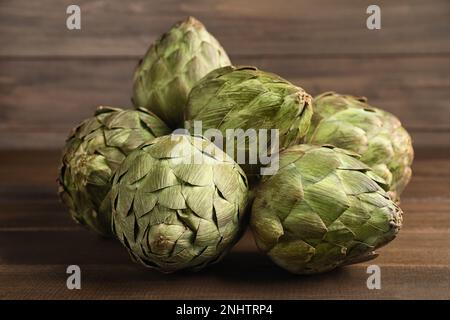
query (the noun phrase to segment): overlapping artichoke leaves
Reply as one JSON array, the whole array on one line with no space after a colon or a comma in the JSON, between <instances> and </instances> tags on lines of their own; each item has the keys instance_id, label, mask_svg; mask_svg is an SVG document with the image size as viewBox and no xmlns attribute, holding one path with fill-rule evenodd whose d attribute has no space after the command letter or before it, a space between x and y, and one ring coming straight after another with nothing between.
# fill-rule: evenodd
<instances>
[{"instance_id":1,"label":"overlapping artichoke leaves","mask_svg":"<svg viewBox=\"0 0 450 320\"><path fill-rule=\"evenodd\" d=\"M389 185L389 193L394 200L399 201L401 194L411 179L411 166L414 154L410 135L402 126L399 120L393 115L385 111L368 105L366 98L359 98L328 92L315 97L313 102L314 108L314 114L310 128L305 141L311 144L331 144L341 148L348 149L361 155L361 161L370 166L377 174L385 179Z\"/></svg>"},{"instance_id":2,"label":"overlapping artichoke leaves","mask_svg":"<svg viewBox=\"0 0 450 320\"><path fill-rule=\"evenodd\" d=\"M162 119L173 129L182 128L184 123L183 115L188 95L195 83L208 73L217 68L232 64L225 51L220 44L206 29L203 24L193 17L189 18L176 24L150 47L136 69L134 77L133 97L132 99L135 106L148 108Z\"/></svg>"},{"instance_id":3,"label":"overlapping artichoke leaves","mask_svg":"<svg viewBox=\"0 0 450 320\"><path fill-rule=\"evenodd\" d=\"M140 147L126 158L114 177L112 192L113 214L113 226L116 236L125 246L133 257L145 265L167 273L188 268L197 270L219 260L237 240L244 226L243 221L247 202L248 190L247 182L244 172L234 161L212 143L202 138L183 135L172 135L158 138ZM197 162L193 162L192 155L196 157Z\"/></svg>"},{"instance_id":4,"label":"overlapping artichoke leaves","mask_svg":"<svg viewBox=\"0 0 450 320\"><path fill-rule=\"evenodd\" d=\"M227 137L227 130L256 130L256 134L261 129L277 129L279 134L279 145L276 149L269 135L266 146L268 155L278 152L282 148L299 143L306 134L312 114L312 97L301 88L274 74L262 71L254 67L236 67L228 66L213 71L201 80L191 91L186 109L186 127L194 134L196 122L201 121L203 132L209 129L219 129L223 137ZM238 145L239 140L232 136L224 141L223 148L227 151L227 145L231 143L235 147L232 150L235 161L240 159L236 157L240 152L245 154L246 163L239 163L248 175L258 174L262 164L259 160L253 165L249 164L249 144L253 144L263 151L258 141L251 140L245 137L245 145Z\"/></svg>"},{"instance_id":5,"label":"overlapping artichoke leaves","mask_svg":"<svg viewBox=\"0 0 450 320\"><path fill-rule=\"evenodd\" d=\"M385 181L374 173L368 166L356 159L356 154L330 146L322 147L307 145L300 145L289 148L280 154L280 169L276 175L264 177L255 199L252 210L251 225L258 247L267 254L278 265L294 273L305 274L325 272L342 265L363 261L375 257L374 250L391 241L400 229L402 218L402 211L389 197L383 188L387 188Z\"/></svg>"},{"instance_id":6,"label":"overlapping artichoke leaves","mask_svg":"<svg viewBox=\"0 0 450 320\"><path fill-rule=\"evenodd\" d=\"M162 135L170 133L170 129L158 118L153 114L145 109L133 110L125 110L109 107L99 107L94 116L84 121L73 130L67 139L63 153L62 163L58 180L60 197L69 209L71 216L79 223L104 236L111 236L111 212L107 195L110 189L112 175L128 154L141 144Z\"/></svg>"}]
</instances>

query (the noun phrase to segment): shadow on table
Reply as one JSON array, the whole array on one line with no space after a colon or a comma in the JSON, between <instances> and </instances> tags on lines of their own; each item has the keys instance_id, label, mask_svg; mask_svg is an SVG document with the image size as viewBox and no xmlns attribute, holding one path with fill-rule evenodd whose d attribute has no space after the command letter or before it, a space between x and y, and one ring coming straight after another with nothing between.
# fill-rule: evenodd
<instances>
[{"instance_id":1,"label":"shadow on table","mask_svg":"<svg viewBox=\"0 0 450 320\"><path fill-rule=\"evenodd\" d=\"M216 276L223 278L223 280L234 282L241 282L264 283L270 280L279 282L290 281L316 280L336 277L339 274L345 273L344 269L338 269L327 273L315 275L310 275L306 276L293 274L283 269L275 264L267 257L256 251L241 251L237 252L231 252L222 262L210 267L203 272L213 274Z\"/></svg>"},{"instance_id":2,"label":"shadow on table","mask_svg":"<svg viewBox=\"0 0 450 320\"><path fill-rule=\"evenodd\" d=\"M138 282L179 283L192 283L209 279L214 279L220 282L233 283L237 285L241 284L250 283L256 285L261 285L269 281L273 283L296 283L324 281L332 281L338 277L346 277L347 271L343 268L322 274L305 276L292 274L277 266L269 259L260 253L255 251L240 251L236 252L232 252L221 261L215 264L198 271L184 270L169 274L165 274L153 269L145 267L139 264L131 263L130 259L122 262L125 264L120 264L122 273L118 279L116 272L105 270L107 272L100 272L92 270L91 274L87 273L86 276L89 281L106 281L110 283L132 282L136 281ZM109 268L114 269L113 264ZM109 267L104 266L106 270Z\"/></svg>"}]
</instances>

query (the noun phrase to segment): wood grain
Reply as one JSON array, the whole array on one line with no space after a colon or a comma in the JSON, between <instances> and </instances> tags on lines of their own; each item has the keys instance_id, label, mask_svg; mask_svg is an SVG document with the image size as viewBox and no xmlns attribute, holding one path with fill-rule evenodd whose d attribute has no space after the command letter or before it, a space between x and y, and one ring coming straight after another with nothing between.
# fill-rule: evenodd
<instances>
[{"instance_id":1,"label":"wood grain","mask_svg":"<svg viewBox=\"0 0 450 320\"><path fill-rule=\"evenodd\" d=\"M365 28L366 10L371 1L346 0L339 2L328 0L280 0L275 7L272 1L214 1L198 0L186 2L173 0L134 1L130 3L119 1L78 1L82 11L83 30L69 32L65 27L65 9L70 1L45 0L34 3L22 0L4 0L0 6L0 149L53 149L61 147L69 129L81 120L91 115L96 105L130 106L131 76L136 63L151 42L178 20L192 14L201 19L223 44L235 64L256 65L262 69L278 73L314 94L329 90L367 96L372 103L396 114L411 132L416 147L450 147L450 128L447 120L450 116L450 43L446 31L450 26L450 3L445 0L434 1L432 6L422 1L379 1L382 12L382 30L370 31Z\"/></svg>"},{"instance_id":2,"label":"wood grain","mask_svg":"<svg viewBox=\"0 0 450 320\"><path fill-rule=\"evenodd\" d=\"M188 272L172 275L164 275L132 263L119 243L102 239L84 230L74 231L36 232L0 232L0 242L11 241L7 250L2 253L0 261L0 299L33 299L37 298L54 299L183 299L194 297L198 299L297 299L301 298L356 299L396 299L400 298L449 299L450 268L448 264L450 257L450 233L416 233L404 232L394 243L380 250L380 257L370 263L380 265L382 272L382 290L369 291L366 286L367 275L366 271L367 263L343 268L327 274L308 277L293 276L275 266L257 251L249 233L222 262L199 273ZM80 265L82 272L82 288L80 292L67 290L65 286L66 276L65 270L70 263Z\"/></svg>"},{"instance_id":3,"label":"wood grain","mask_svg":"<svg viewBox=\"0 0 450 320\"><path fill-rule=\"evenodd\" d=\"M1 207L0 214L0 232L5 231L59 231L63 230L72 231L76 230L80 231L84 229L73 221L70 217L66 209L58 200L55 193L47 195L48 199L34 199L26 194L20 199L8 200L4 194L0 198ZM404 224L404 230L417 233L424 232L450 232L450 200L443 198L432 198L418 199L403 197L401 205L405 215Z\"/></svg>"},{"instance_id":4,"label":"wood grain","mask_svg":"<svg viewBox=\"0 0 450 320\"><path fill-rule=\"evenodd\" d=\"M280 0L275 2L270 0L220 0L211 2L207 0L184 1L176 0L143 0L127 2L117 0L111 1L98 0L94 1L81 0L77 2L82 12L82 31L70 31L65 28L66 7L73 2L66 0L43 0L36 2L21 0L2 0L0 14L0 56L125 56L138 57L144 53L148 45L175 22L192 14L200 19L219 40L231 55L321 55L350 54L354 55L450 53L450 42L448 38L450 3L446 0L434 0L432 4L422 0L376 1L382 11L382 29L376 32L366 29L367 7L373 3L368 0L346 0L342 1L324 0Z\"/></svg>"},{"instance_id":5,"label":"wood grain","mask_svg":"<svg viewBox=\"0 0 450 320\"><path fill-rule=\"evenodd\" d=\"M0 236L0 299L193 299L320 299L449 299L450 267L450 161L448 153L418 151L414 165L414 178L404 194L401 205L404 211L404 226L397 239L387 246L379 250L380 256L369 264L380 265L382 276L382 290L368 290L366 286L368 263L349 266L326 274L309 277L293 276L277 267L258 251L249 231L245 235L223 262L198 273L187 272L173 275L163 275L135 264L129 258L125 250L118 242L101 238L72 222L66 210L59 202L55 193L55 183L53 174L58 165L59 151L0 151ZM72 264L80 265L82 272L82 291L71 291L66 288L66 267Z\"/></svg>"},{"instance_id":6,"label":"wood grain","mask_svg":"<svg viewBox=\"0 0 450 320\"><path fill-rule=\"evenodd\" d=\"M130 97L133 70L136 63L136 59L67 59L57 60L46 59L42 60L0 60L0 149L16 148L52 149L61 147L71 127L85 118L91 116L97 105L130 106ZM381 107L397 115L412 135L416 147L432 146L437 147L450 147L450 95L450 56L448 57L401 57L388 59L364 57L358 58L268 58L260 57L235 59L236 63L245 65L252 64L269 71L277 73L303 87L313 95L330 90L357 95L365 95L373 105Z\"/></svg>"},{"instance_id":7,"label":"wood grain","mask_svg":"<svg viewBox=\"0 0 450 320\"><path fill-rule=\"evenodd\" d=\"M51 151L44 150L38 151L20 151L0 150L0 157L2 165L0 165L0 199L6 201L19 201L23 199L36 201L54 199L56 191L56 181L59 163L60 151L55 150ZM450 199L450 160L447 153L443 153L435 152L434 149L417 149L416 156L412 169L414 173L412 181L407 188L402 196L403 199L410 199L414 201L423 201L428 199L435 200L441 200ZM430 158L428 154L434 154L443 158ZM14 171L14 175L10 174Z\"/></svg>"},{"instance_id":8,"label":"wood grain","mask_svg":"<svg viewBox=\"0 0 450 320\"><path fill-rule=\"evenodd\" d=\"M368 275L366 271L367 265L350 266L330 273L308 277L293 276L277 268L267 260L244 253L240 255L230 255L222 264L214 266L200 274L186 274L164 275L146 270L136 265L81 265L82 275L82 290L67 290L66 285L66 265L46 265L30 266L26 265L0 266L0 281L3 289L0 293L0 299L173 299L234 299L238 300L255 299L347 299L355 300L364 299L450 299L448 288L450 268L435 266L387 266L382 268L382 290L367 290L366 283Z\"/></svg>"},{"instance_id":9,"label":"wood grain","mask_svg":"<svg viewBox=\"0 0 450 320\"><path fill-rule=\"evenodd\" d=\"M419 0L377 1L382 11L382 30L372 32L365 27L369 0L278 0L218 1L140 0L132 1L78 0L82 13L82 31L68 31L65 27L66 7L73 2L66 0L43 0L36 2L21 0L1 0L0 5L0 299L372 299L450 299L450 123L450 39L450 1L436 0L431 3ZM235 65L251 65L280 74L314 95L329 90L368 97L370 102L397 115L412 135L416 152L412 181L402 196L404 225L396 241L379 250L380 256L372 262L345 267L329 273L310 277L293 276L277 267L258 251L249 231L222 262L199 273L161 274L133 263L120 243L98 237L73 222L56 196L56 181L61 147L70 128L92 114L96 105L130 106L131 79L136 63L148 46L175 22L190 15L198 17L225 47ZM82 291L68 290L66 269L69 264L79 264L82 270ZM382 274L382 290L367 290L368 263L380 265Z\"/></svg>"},{"instance_id":10,"label":"wood grain","mask_svg":"<svg viewBox=\"0 0 450 320\"><path fill-rule=\"evenodd\" d=\"M16 265L69 264L73 261L80 265L93 264L102 264L107 265L132 263L123 246L116 241L101 238L94 234L82 228L72 228L74 229L46 230L41 231L6 229L0 230L0 242L7 244L2 250L0 258L0 265ZM387 246L378 250L380 256L372 262L382 266L393 265L400 265L409 266L422 264L437 266L448 266L450 259L450 230L448 220L450 220L449 214L446 214L447 228L432 229L424 227L419 230L410 228L406 224L396 240ZM249 231L234 249L237 256L247 254L257 259L265 260L265 258L256 256L257 248ZM248 259L245 263L252 264L252 260ZM66 214L62 209L59 214ZM409 217L405 215L405 221Z\"/></svg>"}]
</instances>

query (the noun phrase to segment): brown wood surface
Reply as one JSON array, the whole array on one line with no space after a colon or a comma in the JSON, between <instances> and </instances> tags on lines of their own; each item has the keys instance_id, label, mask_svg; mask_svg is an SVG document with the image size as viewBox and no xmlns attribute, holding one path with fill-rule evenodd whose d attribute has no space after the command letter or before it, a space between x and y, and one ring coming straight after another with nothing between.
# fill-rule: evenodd
<instances>
[{"instance_id":1,"label":"brown wood surface","mask_svg":"<svg viewBox=\"0 0 450 320\"><path fill-rule=\"evenodd\" d=\"M66 8L72 0L0 0L0 299L176 298L283 299L317 298L360 299L402 298L450 299L450 37L450 0L424 0L376 1L382 11L382 29L377 32L365 29L366 9L374 1L364 0L225 0L134 0L78 0L82 12L82 31L69 31L65 28ZM293 276L278 268L257 251L250 233L246 234L224 261L200 273L164 275L132 263L120 243L99 238L74 223L56 197L56 178L60 149L70 128L82 119L91 115L96 105L129 106L132 74L135 65L150 43L175 22L189 15L199 18L224 46L235 64L255 65L264 70L275 72L301 86L314 95L327 90L367 96L370 102L397 115L412 135L417 153L413 179L403 196L404 227L395 242L380 250L381 256L371 263L380 265L382 272L382 290L368 290L366 284L368 263L349 266L327 274L308 277ZM82 269L82 291L66 289L66 267L77 263Z\"/></svg>"},{"instance_id":2,"label":"brown wood surface","mask_svg":"<svg viewBox=\"0 0 450 320\"><path fill-rule=\"evenodd\" d=\"M59 151L0 151L0 299L170 299L214 298L237 299L317 299L321 298L354 299L450 299L450 153L439 150L426 149L417 151L417 157L413 167L414 177L403 196L404 227L397 239L379 251L380 256L372 262L345 267L327 274L307 277L290 275L273 264L258 251L249 232L223 261L201 272L164 275L132 263L124 248L116 241L103 239L75 224L57 198L55 180L59 158ZM82 272L82 289L71 291L66 288L66 267L72 264L80 265ZM368 290L366 286L367 274L366 269L369 264L377 264L381 267L382 290Z\"/></svg>"},{"instance_id":3,"label":"brown wood surface","mask_svg":"<svg viewBox=\"0 0 450 320\"><path fill-rule=\"evenodd\" d=\"M145 52L147 46L177 21L191 15L198 17L233 55L309 55L360 54L364 55L450 53L450 43L448 39L450 4L447 0L422 1L418 0L376 1L382 11L382 28L378 33L366 29L366 8L374 2L367 0L213 0L192 0L188 1L174 0L136 0L132 1L114 0L80 0L76 2L82 9L82 31L73 33L65 28L66 7L74 2L70 0L42 0L38 1L16 0L2 0L0 15L0 38L4 44L0 48L0 56L26 57L45 56L139 56Z\"/></svg>"},{"instance_id":4,"label":"brown wood surface","mask_svg":"<svg viewBox=\"0 0 450 320\"><path fill-rule=\"evenodd\" d=\"M372 1L350 0L249 0L188 1L172 0L106 1L100 0L78 1L82 11L82 31L70 31L65 28L66 8L71 1L49 0L31 1L19 0L2 0L0 6L0 149L53 149L60 148L69 129L82 119L91 115L96 105L129 106L132 74L135 65L150 43L177 21L189 15L197 16L223 44L235 64L255 65L263 69L277 73L303 87L313 95L329 90L367 96L372 103L396 114L411 133L416 147L450 147L450 37L450 2L446 0L435 0L431 3L423 0L378 1L382 15L382 30L370 31L365 26L367 7Z\"/></svg>"},{"instance_id":5,"label":"brown wood surface","mask_svg":"<svg viewBox=\"0 0 450 320\"><path fill-rule=\"evenodd\" d=\"M0 61L0 83L3 87L0 91L0 148L60 148L70 128L83 119L92 115L96 105L108 105L130 107L130 94L132 83L132 74L137 59L102 60L103 59L14 60ZM433 146L450 147L450 56L448 57L415 57L384 59L367 57L355 58L303 58L299 57L281 58L237 58L235 63L245 65L252 64L279 74L299 85L312 94L317 94L330 90L357 95L365 95L373 105L381 107L397 115L412 135L416 147Z\"/></svg>"}]
</instances>

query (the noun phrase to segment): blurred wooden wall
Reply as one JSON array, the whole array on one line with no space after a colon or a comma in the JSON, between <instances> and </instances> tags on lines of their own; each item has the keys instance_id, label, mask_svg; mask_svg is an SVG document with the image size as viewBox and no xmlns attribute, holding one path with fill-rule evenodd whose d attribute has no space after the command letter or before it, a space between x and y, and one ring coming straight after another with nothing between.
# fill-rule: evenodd
<instances>
[{"instance_id":1,"label":"blurred wooden wall","mask_svg":"<svg viewBox=\"0 0 450 320\"><path fill-rule=\"evenodd\" d=\"M314 95L327 90L366 96L372 104L386 109L397 115L413 136L416 148L448 148L450 144L450 0L421 0L375 1L382 9L382 30L372 32L366 28L366 8L374 1L356 0L337 1L333 0L197 0L193 1L157 0L102 0L90 1L46 0L36 1L14 0L0 0L0 149L60 148L70 128L82 119L91 115L96 105L130 106L131 79L135 65L150 43L177 21L191 14L201 20L226 48L234 64L255 65L262 69L275 72L301 86ZM68 31L65 26L67 6L73 3L80 5L82 12L82 31Z\"/></svg>"}]
</instances>

